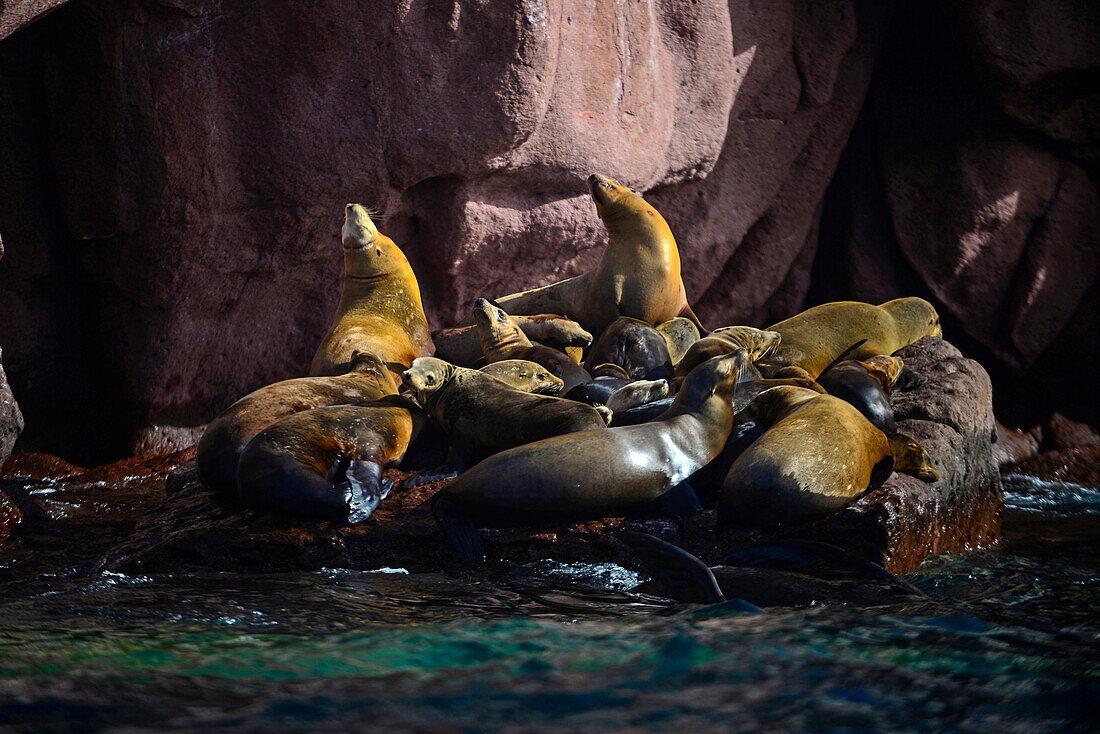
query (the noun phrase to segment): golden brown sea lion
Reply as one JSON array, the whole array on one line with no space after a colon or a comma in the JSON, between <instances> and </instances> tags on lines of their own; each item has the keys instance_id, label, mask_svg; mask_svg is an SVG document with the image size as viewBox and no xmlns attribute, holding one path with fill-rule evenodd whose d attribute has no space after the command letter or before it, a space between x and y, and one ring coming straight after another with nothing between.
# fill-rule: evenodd
<instances>
[{"instance_id":1,"label":"golden brown sea lion","mask_svg":"<svg viewBox=\"0 0 1100 734\"><path fill-rule=\"evenodd\" d=\"M675 317L655 327L665 340L670 356L671 361L673 365L679 362L690 346L702 337L696 324L689 319L682 317Z\"/></svg>"},{"instance_id":2,"label":"golden brown sea lion","mask_svg":"<svg viewBox=\"0 0 1100 734\"><path fill-rule=\"evenodd\" d=\"M541 345L533 345L518 325L505 311L483 298L477 300L473 310L482 350L487 360L491 363L507 359L519 359L531 361L544 366L550 373L564 380L563 391L567 392L575 386L592 380L590 374L563 352Z\"/></svg>"},{"instance_id":3,"label":"golden brown sea lion","mask_svg":"<svg viewBox=\"0 0 1100 734\"><path fill-rule=\"evenodd\" d=\"M771 358L803 367L815 378L831 362L846 349L860 340L867 340L849 355L851 359L860 360L879 355L888 355L926 336L941 336L939 315L931 304L921 298L907 297L889 301L878 306L860 302L846 301L822 304L768 328L782 334L782 342Z\"/></svg>"},{"instance_id":4,"label":"golden brown sea lion","mask_svg":"<svg viewBox=\"0 0 1100 734\"><path fill-rule=\"evenodd\" d=\"M570 354L567 350L582 350L592 344L592 336L573 320L549 313L530 316L516 315L511 317L529 340ZM472 367L484 358L476 325L438 330L432 334L435 350L434 356L457 366Z\"/></svg>"},{"instance_id":5,"label":"golden brown sea lion","mask_svg":"<svg viewBox=\"0 0 1100 734\"><path fill-rule=\"evenodd\" d=\"M403 375L403 382L450 437L453 446L466 465L471 466L494 453L544 438L580 430L605 429L607 420L592 406L561 398L523 393L477 371L455 366L434 358L419 358Z\"/></svg>"},{"instance_id":6,"label":"golden brown sea lion","mask_svg":"<svg viewBox=\"0 0 1100 734\"><path fill-rule=\"evenodd\" d=\"M588 178L588 186L599 216L608 231L609 244L595 270L556 283L495 299L506 312L518 314L561 313L575 320L594 335L599 334L619 316L629 316L653 325L683 315L702 327L688 304L681 275L679 254L675 240L664 218L635 191L604 176L594 174Z\"/></svg>"},{"instance_id":7,"label":"golden brown sea lion","mask_svg":"<svg viewBox=\"0 0 1100 734\"><path fill-rule=\"evenodd\" d=\"M564 385L563 381L538 364L527 360L511 359L496 362L481 368L478 371L488 375L515 389L525 392L538 394L557 395L562 392Z\"/></svg>"},{"instance_id":8,"label":"golden brown sea lion","mask_svg":"<svg viewBox=\"0 0 1100 734\"><path fill-rule=\"evenodd\" d=\"M427 414L413 401L403 396L392 395L365 406L338 405L316 408L292 415L267 427L248 444L241 457L239 467L239 489L241 501L251 509L283 515L298 519L328 519L355 523L366 519L390 489L381 477L383 469L397 464L428 424Z\"/></svg>"},{"instance_id":9,"label":"golden brown sea lion","mask_svg":"<svg viewBox=\"0 0 1100 734\"><path fill-rule=\"evenodd\" d=\"M238 495L237 469L240 457L247 443L266 427L291 414L322 406L342 404L364 404L398 392L398 387L389 371L375 355L357 351L351 356L349 373L337 376L299 378L282 381L260 388L235 402L208 425L199 442L196 460L199 478L222 501L236 503Z\"/></svg>"},{"instance_id":10,"label":"golden brown sea lion","mask_svg":"<svg viewBox=\"0 0 1100 734\"><path fill-rule=\"evenodd\" d=\"M681 484L720 453L733 423L731 396L745 362L744 352L711 361L691 372L669 410L659 420L641 425L577 432L526 444L494 455L464 473L434 497L433 511L461 554L469 559L482 555L475 526L537 526L637 513L654 508L668 490Z\"/></svg>"},{"instance_id":11,"label":"golden brown sea lion","mask_svg":"<svg viewBox=\"0 0 1100 734\"><path fill-rule=\"evenodd\" d=\"M798 387L782 386L763 391L737 417L739 422L755 422L768 428L735 460L723 483L719 508L719 525L769 525L811 522L836 512L868 489L881 485L894 469L915 475L928 483L939 478L926 452L910 438L899 434L889 437L870 423L854 406L839 398Z\"/></svg>"},{"instance_id":12,"label":"golden brown sea lion","mask_svg":"<svg viewBox=\"0 0 1100 734\"><path fill-rule=\"evenodd\" d=\"M379 232L363 207L357 204L348 204L342 234L345 270L343 291L334 321L315 353L310 370L311 375L331 375L345 373L352 354L356 350L372 352L387 364L396 377L417 357L433 355L434 350L416 278L405 256L392 240Z\"/></svg>"},{"instance_id":13,"label":"golden brown sea lion","mask_svg":"<svg viewBox=\"0 0 1100 734\"><path fill-rule=\"evenodd\" d=\"M698 365L717 356L731 353L739 349L745 349L750 359L754 363L769 356L780 345L780 335L774 331L757 329L745 326L731 326L718 329L707 336L695 341L675 366L675 375L679 377L685 376Z\"/></svg>"}]
</instances>

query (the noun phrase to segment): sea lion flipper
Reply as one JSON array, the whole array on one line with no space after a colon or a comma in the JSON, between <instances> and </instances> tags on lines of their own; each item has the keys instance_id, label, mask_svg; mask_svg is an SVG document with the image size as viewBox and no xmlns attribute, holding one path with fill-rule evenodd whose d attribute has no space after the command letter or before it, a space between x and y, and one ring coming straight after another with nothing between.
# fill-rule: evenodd
<instances>
[{"instance_id":1,"label":"sea lion flipper","mask_svg":"<svg viewBox=\"0 0 1100 734\"><path fill-rule=\"evenodd\" d=\"M692 322L699 330L701 336L706 336L709 332L702 323L698 316L694 313L689 304L685 303L684 307L677 316L686 318Z\"/></svg>"},{"instance_id":2,"label":"sea lion flipper","mask_svg":"<svg viewBox=\"0 0 1100 734\"><path fill-rule=\"evenodd\" d=\"M836 357L816 376L818 380L838 364L846 359L849 355L868 341L868 339L864 338L854 343L844 350Z\"/></svg>"},{"instance_id":3,"label":"sea lion flipper","mask_svg":"<svg viewBox=\"0 0 1100 734\"><path fill-rule=\"evenodd\" d=\"M452 503L445 499L441 499L437 497L432 506L432 511L440 527L447 535L459 556L469 562L478 562L484 560L486 555L483 543L475 525L455 511Z\"/></svg>"},{"instance_id":4,"label":"sea lion flipper","mask_svg":"<svg viewBox=\"0 0 1100 734\"><path fill-rule=\"evenodd\" d=\"M684 481L665 492L659 499L662 512L676 518L686 518L703 511L703 507L694 488L688 481Z\"/></svg>"},{"instance_id":5,"label":"sea lion flipper","mask_svg":"<svg viewBox=\"0 0 1100 734\"><path fill-rule=\"evenodd\" d=\"M765 568L800 573L821 578L836 579L895 580L895 576L880 566L862 558L855 556L836 546L821 541L793 540L760 543L732 552L723 559L721 565L729 566Z\"/></svg>"},{"instance_id":6,"label":"sea lion flipper","mask_svg":"<svg viewBox=\"0 0 1100 734\"><path fill-rule=\"evenodd\" d=\"M913 389L922 385L928 381L927 377L920 373L907 367L903 367L894 385L896 389L904 391Z\"/></svg>"},{"instance_id":7,"label":"sea lion flipper","mask_svg":"<svg viewBox=\"0 0 1100 734\"><path fill-rule=\"evenodd\" d=\"M347 484L348 521L353 524L361 522L371 515L383 499L387 496L393 485L392 481L383 479L381 469L377 463L368 461L350 461L346 470Z\"/></svg>"},{"instance_id":8,"label":"sea lion flipper","mask_svg":"<svg viewBox=\"0 0 1100 734\"><path fill-rule=\"evenodd\" d=\"M618 535L642 561L646 569L661 586L668 597L681 601L706 604L724 602L725 598L711 570L699 559L682 549L645 533L625 532Z\"/></svg>"}]
</instances>

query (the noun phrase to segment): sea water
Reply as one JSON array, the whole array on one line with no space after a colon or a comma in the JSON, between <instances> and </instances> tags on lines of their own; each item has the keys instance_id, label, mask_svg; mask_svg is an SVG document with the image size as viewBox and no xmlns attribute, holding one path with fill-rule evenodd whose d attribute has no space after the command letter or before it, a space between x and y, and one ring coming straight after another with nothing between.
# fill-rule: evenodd
<instances>
[{"instance_id":1,"label":"sea water","mask_svg":"<svg viewBox=\"0 0 1100 734\"><path fill-rule=\"evenodd\" d=\"M872 609L832 606L748 613L721 606L683 606L629 592L644 577L614 564L560 564L549 561L494 570L482 578L408 573L399 568L265 575L209 574L80 577L62 570L0 585L0 729L53 731L284 730L333 731L373 728L438 731L636 730L915 731L1025 732L1096 729L1100 723L1100 592L1097 587L1100 529L1100 493L1094 488L1007 477L1003 543L994 551L931 558L906 578L931 595L929 601ZM0 565L26 562L0 555Z\"/></svg>"}]
</instances>

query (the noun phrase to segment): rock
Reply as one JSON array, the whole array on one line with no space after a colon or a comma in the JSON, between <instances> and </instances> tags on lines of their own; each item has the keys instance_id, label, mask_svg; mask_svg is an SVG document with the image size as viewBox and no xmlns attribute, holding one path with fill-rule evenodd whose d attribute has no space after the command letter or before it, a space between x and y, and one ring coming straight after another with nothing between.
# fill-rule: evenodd
<instances>
[{"instance_id":1,"label":"rock","mask_svg":"<svg viewBox=\"0 0 1100 734\"><path fill-rule=\"evenodd\" d=\"M826 6L802 0L627 4L503 2L446 6L375 3L368 23L348 22L346 4L329 0L307 6L123 0L72 5L0 44L0 72L10 84L0 92L0 155L14 175L0 186L0 227L19 239L18 261L0 273L0 321L11 326L11 374L35 421L26 448L61 453L82 464L134 450L182 448L202 425L235 399L266 383L303 374L340 296L339 226L344 202L360 201L384 211L383 226L414 262L433 327L456 321L476 296L506 293L573 275L595 263L605 240L582 182L591 171L605 172L644 190L667 216L682 245L685 281L702 317L710 323L771 322L797 308L806 293L823 193L862 103L888 9L870 0L839 0ZM96 448L59 446L76 409L103 427Z\"/></svg>"},{"instance_id":2,"label":"rock","mask_svg":"<svg viewBox=\"0 0 1100 734\"><path fill-rule=\"evenodd\" d=\"M13 531L23 522L23 515L16 503L5 494L0 491L0 547L4 546L10 539Z\"/></svg>"},{"instance_id":3,"label":"rock","mask_svg":"<svg viewBox=\"0 0 1100 734\"><path fill-rule=\"evenodd\" d=\"M15 443L24 427L24 420L22 414L13 394L2 365L2 352L0 352L0 470L11 453ZM0 257L4 253L0 248Z\"/></svg>"},{"instance_id":4,"label":"rock","mask_svg":"<svg viewBox=\"0 0 1100 734\"><path fill-rule=\"evenodd\" d=\"M1100 443L1100 433L1086 424L1073 420L1057 412L1053 412L1048 420L1044 434L1045 442L1048 446L1056 450L1093 445Z\"/></svg>"},{"instance_id":5,"label":"rock","mask_svg":"<svg viewBox=\"0 0 1100 734\"><path fill-rule=\"evenodd\" d=\"M953 27L976 76L993 97L999 108L1015 120L1056 140L1066 143L1079 156L1100 160L1100 89L1095 82L1100 70L1100 5L1090 0L1026 0L1022 3L1002 0L950 4Z\"/></svg>"},{"instance_id":6,"label":"rock","mask_svg":"<svg viewBox=\"0 0 1100 734\"><path fill-rule=\"evenodd\" d=\"M1100 444L1047 451L1019 462L1002 467L1004 474L1022 474L1052 481L1094 485L1100 484Z\"/></svg>"},{"instance_id":7,"label":"rock","mask_svg":"<svg viewBox=\"0 0 1100 734\"><path fill-rule=\"evenodd\" d=\"M1029 458L1039 453L1040 442L1042 437L1041 429L1037 426L1030 431L1026 431L1016 428L1010 428L1002 425L999 421L995 423L997 440L992 449L994 458L998 465L1002 465L1019 461Z\"/></svg>"},{"instance_id":8,"label":"rock","mask_svg":"<svg viewBox=\"0 0 1100 734\"><path fill-rule=\"evenodd\" d=\"M633 566L636 560L613 536L626 529L647 531L678 543L710 563L717 563L728 551L766 537L809 537L843 546L900 573L913 569L927 556L939 553L964 553L996 543L1000 530L1001 487L990 449L994 429L989 378L981 368L943 340L928 338L901 351L900 356L930 379L915 391L894 393L894 406L900 429L918 439L933 458L943 478L932 486L896 473L885 484L836 515L812 525L781 528L775 531L713 531L713 509L683 524L683 533L674 522L661 518L611 518L577 525L535 530L519 528L482 531L490 556L521 563L550 558L566 562L610 560ZM353 527L327 523L299 523L220 508L198 481L192 461L171 472L165 485L166 501L142 517L132 535L103 554L95 568L130 573L207 570L263 573L331 567L371 569L387 566L425 572L461 567L430 514L428 501L447 481L405 489L399 484L368 520ZM399 482L409 474L390 470L386 476Z\"/></svg>"},{"instance_id":9,"label":"rock","mask_svg":"<svg viewBox=\"0 0 1100 734\"><path fill-rule=\"evenodd\" d=\"M0 40L1 40L41 17L66 4L70 0L7 0L0 8Z\"/></svg>"}]
</instances>

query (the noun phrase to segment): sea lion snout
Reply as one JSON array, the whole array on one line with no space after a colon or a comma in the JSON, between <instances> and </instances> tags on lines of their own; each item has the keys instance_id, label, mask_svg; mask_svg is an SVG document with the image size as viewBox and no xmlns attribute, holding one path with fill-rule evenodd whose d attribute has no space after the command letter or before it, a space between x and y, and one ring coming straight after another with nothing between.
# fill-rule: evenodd
<instances>
[{"instance_id":1,"label":"sea lion snout","mask_svg":"<svg viewBox=\"0 0 1100 734\"><path fill-rule=\"evenodd\" d=\"M353 203L347 203L345 210L345 221L341 234L343 244L345 248L356 249L371 243L378 230L371 219L369 214L363 206Z\"/></svg>"}]
</instances>

